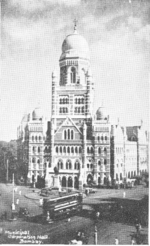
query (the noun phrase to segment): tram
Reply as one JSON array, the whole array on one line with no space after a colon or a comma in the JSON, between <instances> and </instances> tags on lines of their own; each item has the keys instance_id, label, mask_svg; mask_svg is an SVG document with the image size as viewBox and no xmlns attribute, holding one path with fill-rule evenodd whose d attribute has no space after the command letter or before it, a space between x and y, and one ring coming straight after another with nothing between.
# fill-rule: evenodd
<instances>
[{"instance_id":1,"label":"tram","mask_svg":"<svg viewBox=\"0 0 150 246\"><path fill-rule=\"evenodd\" d=\"M64 195L60 197L46 199L46 197L43 201L43 216L46 217L48 213L50 217L50 219L55 219L64 215L72 215L81 212L82 208L82 204L83 198L82 193L75 192L71 194Z\"/></svg>"}]
</instances>

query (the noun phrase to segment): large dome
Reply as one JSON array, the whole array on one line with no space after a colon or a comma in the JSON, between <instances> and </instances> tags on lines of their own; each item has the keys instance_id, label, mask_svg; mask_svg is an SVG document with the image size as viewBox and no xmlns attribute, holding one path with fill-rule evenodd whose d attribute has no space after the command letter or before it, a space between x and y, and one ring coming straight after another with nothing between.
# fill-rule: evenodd
<instances>
[{"instance_id":1,"label":"large dome","mask_svg":"<svg viewBox=\"0 0 150 246\"><path fill-rule=\"evenodd\" d=\"M88 59L90 58L89 53L89 47L87 41L86 42L85 38L78 34L76 30L75 30L73 34L68 35L63 42L62 47L62 54L60 58L61 59L65 58L66 57L79 57L83 58Z\"/></svg>"}]
</instances>

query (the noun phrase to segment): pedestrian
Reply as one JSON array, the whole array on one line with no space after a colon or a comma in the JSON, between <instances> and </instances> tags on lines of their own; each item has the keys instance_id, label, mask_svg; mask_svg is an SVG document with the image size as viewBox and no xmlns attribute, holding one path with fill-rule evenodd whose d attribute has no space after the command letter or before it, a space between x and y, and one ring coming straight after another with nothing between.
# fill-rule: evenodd
<instances>
[{"instance_id":1,"label":"pedestrian","mask_svg":"<svg viewBox=\"0 0 150 246\"><path fill-rule=\"evenodd\" d=\"M39 201L40 202L40 206L44 205L43 204L43 199L41 197Z\"/></svg>"},{"instance_id":2,"label":"pedestrian","mask_svg":"<svg viewBox=\"0 0 150 246\"><path fill-rule=\"evenodd\" d=\"M124 190L123 194L123 198L127 197L126 196L126 192Z\"/></svg>"},{"instance_id":3,"label":"pedestrian","mask_svg":"<svg viewBox=\"0 0 150 246\"><path fill-rule=\"evenodd\" d=\"M115 245L118 245L119 243L119 241L117 237L115 239Z\"/></svg>"},{"instance_id":4,"label":"pedestrian","mask_svg":"<svg viewBox=\"0 0 150 246\"><path fill-rule=\"evenodd\" d=\"M133 236L131 239L131 245L135 245L135 241Z\"/></svg>"},{"instance_id":5,"label":"pedestrian","mask_svg":"<svg viewBox=\"0 0 150 246\"><path fill-rule=\"evenodd\" d=\"M19 205L19 199L17 197L16 202L16 204Z\"/></svg>"}]
</instances>

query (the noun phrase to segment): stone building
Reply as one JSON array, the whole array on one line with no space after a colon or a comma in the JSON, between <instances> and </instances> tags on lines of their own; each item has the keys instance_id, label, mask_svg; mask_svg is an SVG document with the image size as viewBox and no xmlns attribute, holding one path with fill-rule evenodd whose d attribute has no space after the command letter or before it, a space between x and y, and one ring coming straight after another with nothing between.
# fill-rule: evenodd
<instances>
[{"instance_id":1,"label":"stone building","mask_svg":"<svg viewBox=\"0 0 150 246\"><path fill-rule=\"evenodd\" d=\"M147 136L142 126L132 127L121 127L120 124L112 126L104 106L99 107L95 115L93 111L94 89L94 83L91 70L89 48L87 41L78 33L75 25L74 32L66 37L62 44L62 52L59 60L60 74L59 77L55 70L52 74L52 103L51 118L49 122L45 121L41 114L39 109L35 109L32 114L25 116L18 130L18 159L22 152L26 154L26 161L28 161L28 178L29 182L36 181L38 176L44 176L47 186L53 186L54 167L57 167L59 171L59 177L61 185L65 187L69 187L82 188L84 184L94 181L98 184L106 184L115 180L122 180L126 177L130 178L146 171L148 167L148 145Z\"/></svg>"}]
</instances>

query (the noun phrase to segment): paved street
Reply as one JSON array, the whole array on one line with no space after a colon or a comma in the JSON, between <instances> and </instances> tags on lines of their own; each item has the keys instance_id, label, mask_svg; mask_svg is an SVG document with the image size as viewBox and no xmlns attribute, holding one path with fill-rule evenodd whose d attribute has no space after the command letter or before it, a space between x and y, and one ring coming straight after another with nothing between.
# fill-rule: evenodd
<instances>
[{"instance_id":1,"label":"paved street","mask_svg":"<svg viewBox=\"0 0 150 246\"><path fill-rule=\"evenodd\" d=\"M6 221L0 222L1 234L0 243L19 243L19 239L13 239L8 237L7 231L17 231L15 230L29 231L31 236L38 236L40 235L48 237L42 240L42 243L63 243L67 244L70 240L74 239L76 235L76 231L80 230L84 230L88 239L88 244L94 244L94 227L95 223L92 217L88 213L84 213L83 215L71 217L70 223L67 219L63 219L55 222L51 224L42 224L41 220L34 222L27 222L20 219L15 222ZM98 233L98 244L102 244L106 245L115 244L115 237L117 236L119 240L120 244L131 244L131 237L135 232L135 225L130 221L121 220L113 215L111 220L109 216L105 218L101 217L97 225ZM29 199L24 196L33 193L33 189L26 187L18 187L18 190L15 194L15 201L19 197L20 202L17 209L23 206L27 207L29 211L32 215L38 215L42 213L42 209L39 205L39 194L34 192L33 199ZM123 194L123 190L112 190L100 189L94 194L92 194L88 197L84 199L85 209L87 205L93 206L104 203L107 203L110 198L113 199L121 199ZM12 186L8 186L4 184L0 184L0 191L1 195L0 206L0 216L5 210L9 211L9 217L11 214L12 190ZM135 198L137 201L141 199L148 194L148 189L141 186L138 186L137 188L130 190L126 190L126 200ZM142 226L143 243L146 244L147 240L148 229L146 226ZM21 190L21 197L19 194L19 190Z\"/></svg>"}]
</instances>

